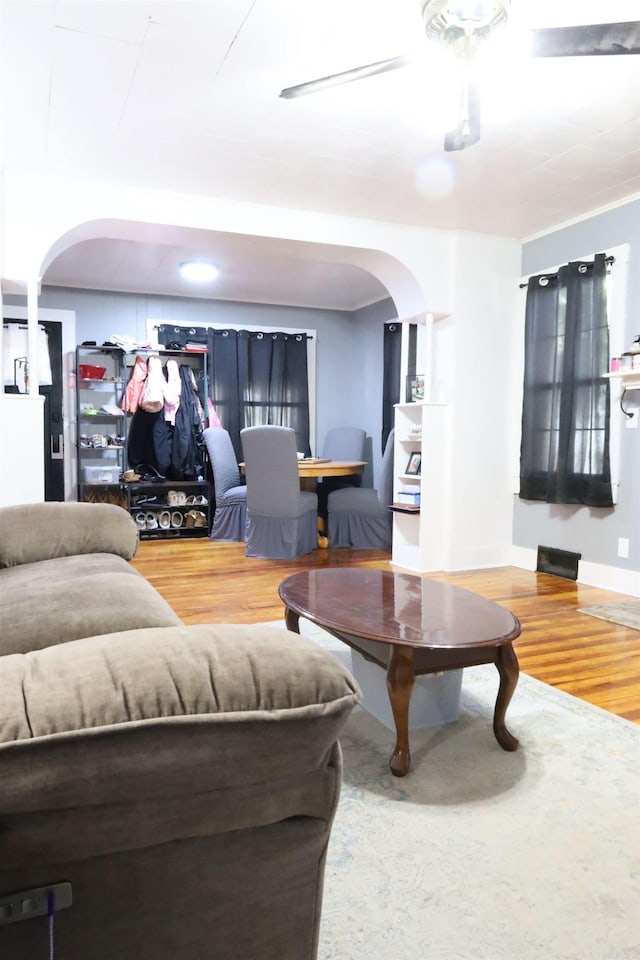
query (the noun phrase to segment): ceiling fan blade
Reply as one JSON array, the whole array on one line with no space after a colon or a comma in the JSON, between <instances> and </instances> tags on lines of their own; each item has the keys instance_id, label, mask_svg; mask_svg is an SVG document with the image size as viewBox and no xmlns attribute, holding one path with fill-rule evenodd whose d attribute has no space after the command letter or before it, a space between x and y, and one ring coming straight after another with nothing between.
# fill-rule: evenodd
<instances>
[{"instance_id":1,"label":"ceiling fan blade","mask_svg":"<svg viewBox=\"0 0 640 960\"><path fill-rule=\"evenodd\" d=\"M279 94L280 98L290 99L322 91L330 88L348 83L374 75L383 73L403 67L408 63L410 59L408 55L402 55L397 57L373 63L283 89Z\"/></svg>"},{"instance_id":2,"label":"ceiling fan blade","mask_svg":"<svg viewBox=\"0 0 640 960\"><path fill-rule=\"evenodd\" d=\"M532 31L531 54L536 57L565 57L634 54L640 54L640 21L536 29Z\"/></svg>"},{"instance_id":3,"label":"ceiling fan blade","mask_svg":"<svg viewBox=\"0 0 640 960\"><path fill-rule=\"evenodd\" d=\"M466 76L463 81L460 98L459 121L454 129L445 133L444 148L447 152L462 150L476 143L480 138L480 119L481 115L479 91L477 85L473 80Z\"/></svg>"}]
</instances>

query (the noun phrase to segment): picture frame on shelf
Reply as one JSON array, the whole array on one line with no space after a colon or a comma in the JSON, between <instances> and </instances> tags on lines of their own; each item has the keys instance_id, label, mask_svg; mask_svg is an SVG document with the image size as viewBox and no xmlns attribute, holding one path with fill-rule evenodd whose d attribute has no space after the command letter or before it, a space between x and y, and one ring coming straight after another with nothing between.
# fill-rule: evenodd
<instances>
[{"instance_id":1,"label":"picture frame on shelf","mask_svg":"<svg viewBox=\"0 0 640 960\"><path fill-rule=\"evenodd\" d=\"M410 457L405 470L405 475L416 476L420 475L421 469L421 454L418 450L410 453Z\"/></svg>"},{"instance_id":2,"label":"picture frame on shelf","mask_svg":"<svg viewBox=\"0 0 640 960\"><path fill-rule=\"evenodd\" d=\"M424 375L416 374L409 378L410 382L410 396L411 402L419 402L424 401L425 395L425 380Z\"/></svg>"}]
</instances>

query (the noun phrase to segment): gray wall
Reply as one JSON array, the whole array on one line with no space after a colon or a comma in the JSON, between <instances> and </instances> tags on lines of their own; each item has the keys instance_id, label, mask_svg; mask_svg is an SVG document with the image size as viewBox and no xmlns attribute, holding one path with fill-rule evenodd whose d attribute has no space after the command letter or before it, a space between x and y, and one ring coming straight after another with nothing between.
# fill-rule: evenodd
<instances>
[{"instance_id":1,"label":"gray wall","mask_svg":"<svg viewBox=\"0 0 640 960\"><path fill-rule=\"evenodd\" d=\"M514 510L513 540L516 545L535 549L539 544L579 552L586 561L633 570L640 570L640 429L622 429L620 483L617 506L608 510L527 502L516 499ZM572 260L600 252L607 252L614 246L628 243L630 252L628 270L626 324L624 343L627 347L640 332L640 199L525 243L522 253L522 275L526 276ZM624 418L618 404L619 388L614 380L611 389L611 418ZM628 560L617 557L618 537L630 538L630 555ZM638 393L629 396L638 399Z\"/></svg>"},{"instance_id":2,"label":"gray wall","mask_svg":"<svg viewBox=\"0 0 640 960\"><path fill-rule=\"evenodd\" d=\"M354 425L367 429L375 477L379 476L382 415L383 323L397 316L393 301L388 299L353 312L349 312L186 298L108 292L44 286L39 301L41 307L75 310L77 341L94 340L99 344L113 334L130 335L141 343L146 339L146 318L168 322L177 321L203 327L206 323L260 326L264 328L297 328L314 329L317 333L316 375L317 423L317 450L319 454L327 430L335 426ZM364 482L372 486L373 474L368 470ZM25 302L20 298L6 297L7 302Z\"/></svg>"}]
</instances>

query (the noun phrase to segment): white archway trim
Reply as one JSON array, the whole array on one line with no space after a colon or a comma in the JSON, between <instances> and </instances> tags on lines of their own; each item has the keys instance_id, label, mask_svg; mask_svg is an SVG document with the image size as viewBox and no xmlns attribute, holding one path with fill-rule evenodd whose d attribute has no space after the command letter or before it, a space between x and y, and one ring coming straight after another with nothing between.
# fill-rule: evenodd
<instances>
[{"instance_id":1,"label":"white archway trim","mask_svg":"<svg viewBox=\"0 0 640 960\"><path fill-rule=\"evenodd\" d=\"M95 236L96 223L119 221L129 223L130 237L142 239L170 226L249 234L325 245L331 257L367 269L387 287L400 316L423 312L450 313L452 305L451 238L449 232L293 210L159 191L142 191L110 185L7 172L5 179L5 260L3 277L18 284L34 277L41 277L52 259L70 244Z\"/></svg>"}]
</instances>

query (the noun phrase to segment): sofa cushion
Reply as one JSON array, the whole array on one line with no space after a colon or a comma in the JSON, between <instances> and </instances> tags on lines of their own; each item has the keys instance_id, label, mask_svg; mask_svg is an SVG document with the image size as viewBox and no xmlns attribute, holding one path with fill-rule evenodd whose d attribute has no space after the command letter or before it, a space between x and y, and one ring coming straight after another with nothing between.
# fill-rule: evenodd
<instances>
[{"instance_id":1,"label":"sofa cushion","mask_svg":"<svg viewBox=\"0 0 640 960\"><path fill-rule=\"evenodd\" d=\"M30 851L34 858L81 857L164 842L201 831L212 833L275 822L292 815L324 816L334 805L326 792L339 790L339 778L324 779L327 762L335 767L335 740L360 694L354 678L336 658L306 639L277 627L261 624L185 626L139 630L80 640L27 654L0 658L0 766L3 774L0 795L0 830L6 859Z\"/></svg>"},{"instance_id":2,"label":"sofa cushion","mask_svg":"<svg viewBox=\"0 0 640 960\"><path fill-rule=\"evenodd\" d=\"M129 560L135 555L138 544L138 530L129 513L117 505L68 502L49 502L5 507L0 510L0 568L65 556L98 553L112 553Z\"/></svg>"},{"instance_id":3,"label":"sofa cushion","mask_svg":"<svg viewBox=\"0 0 640 960\"><path fill-rule=\"evenodd\" d=\"M66 556L0 569L0 654L21 653L107 632L154 626L168 626L181 624L181 620L145 578L120 556L98 553L76 556Z\"/></svg>"}]
</instances>

